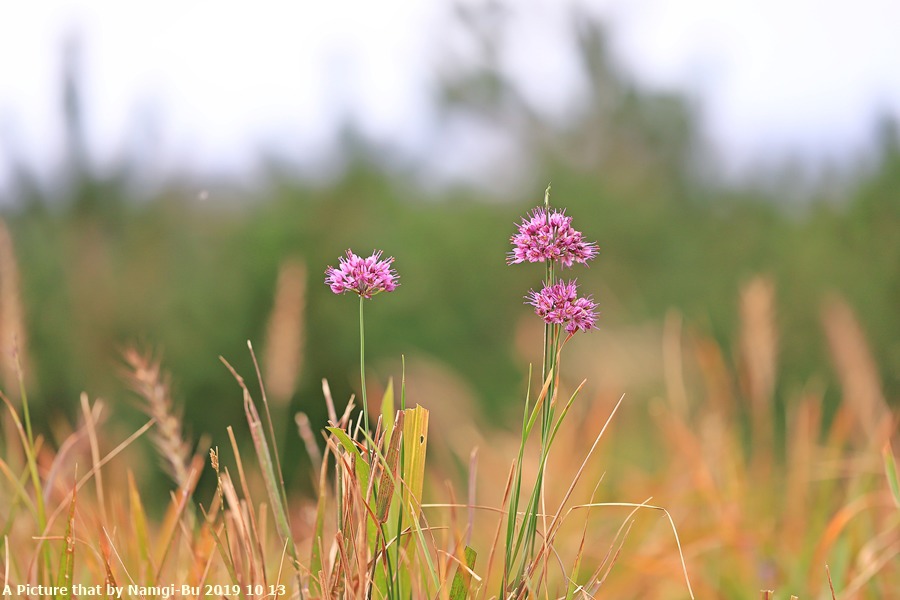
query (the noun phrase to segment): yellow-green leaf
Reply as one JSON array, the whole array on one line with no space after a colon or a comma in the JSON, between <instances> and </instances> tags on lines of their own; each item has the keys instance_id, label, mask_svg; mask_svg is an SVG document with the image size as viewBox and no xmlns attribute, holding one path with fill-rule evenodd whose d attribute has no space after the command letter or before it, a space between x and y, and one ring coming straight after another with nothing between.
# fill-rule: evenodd
<instances>
[{"instance_id":1,"label":"yellow-green leaf","mask_svg":"<svg viewBox=\"0 0 900 600\"><path fill-rule=\"evenodd\" d=\"M404 506L410 507L410 500L414 502L412 509L414 515L418 516L418 507L421 503L424 480L424 474L427 444L429 411L418 405L413 409L406 409L403 429L404 451L403 479L406 484L403 491Z\"/></svg>"}]
</instances>

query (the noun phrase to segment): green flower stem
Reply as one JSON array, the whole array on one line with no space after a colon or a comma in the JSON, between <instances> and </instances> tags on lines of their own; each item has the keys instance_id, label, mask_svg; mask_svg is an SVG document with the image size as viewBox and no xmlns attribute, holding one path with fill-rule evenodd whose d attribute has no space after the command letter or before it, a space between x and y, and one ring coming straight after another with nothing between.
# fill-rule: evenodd
<instances>
[{"instance_id":1,"label":"green flower stem","mask_svg":"<svg viewBox=\"0 0 900 600\"><path fill-rule=\"evenodd\" d=\"M366 386L365 363L365 343L364 320L364 298L361 294L359 297L360 302L359 307L360 337L360 367L361 383L362 407L364 426L364 437L367 451L366 458L371 465L372 460L368 436L369 434L368 409Z\"/></svg>"},{"instance_id":2,"label":"green flower stem","mask_svg":"<svg viewBox=\"0 0 900 600\"><path fill-rule=\"evenodd\" d=\"M542 386L549 374L551 378L544 405L541 432L542 452L546 450L545 446L552 419L551 405L550 401L553 397L556 375L556 360L559 341L559 325L545 323L544 332L544 355L543 360L544 364ZM554 286L556 274L553 261L548 259L545 263L545 286ZM550 185L545 189L544 206L549 226L550 210Z\"/></svg>"},{"instance_id":3,"label":"green flower stem","mask_svg":"<svg viewBox=\"0 0 900 600\"><path fill-rule=\"evenodd\" d=\"M558 369L557 360L560 341L560 325L545 323L544 330L544 353L541 386L550 378L541 413L541 428L540 461L538 471L522 527L520 538L524 543L524 554L516 579L517 584L521 582L528 564L534 555L537 534L538 518L546 461L549 451L554 406L552 400L554 396ZM556 271L554 261L548 259L545 263L545 286L553 286L556 282ZM545 192L544 205L548 220L550 214L549 185ZM518 542L514 553L518 554Z\"/></svg>"}]
</instances>

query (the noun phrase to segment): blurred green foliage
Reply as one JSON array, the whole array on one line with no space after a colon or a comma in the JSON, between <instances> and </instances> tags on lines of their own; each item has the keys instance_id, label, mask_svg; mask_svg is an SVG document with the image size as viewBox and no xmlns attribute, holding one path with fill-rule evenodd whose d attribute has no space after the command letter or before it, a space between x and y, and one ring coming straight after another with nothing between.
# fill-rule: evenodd
<instances>
[{"instance_id":1,"label":"blurred green foliage","mask_svg":"<svg viewBox=\"0 0 900 600\"><path fill-rule=\"evenodd\" d=\"M443 108L448 114L507 122L530 166L526 179L500 200L470 187L421 187L416 167L394 168L376 146L357 141L347 143L345 168L329 183L310 182L274 165L250 188L213 183L208 200L197 198L198 186L179 179L159 183L151 194L134 191L139 164L124 165L104 175L92 170L84 158L73 158L74 169L49 186L40 186L22 169L3 214L12 232L23 284L35 402L74 414L79 391L125 399L120 350L129 343L157 350L173 377L175 390L195 431L220 431L241 418L240 392L217 358L223 354L249 380L253 372L244 341L261 348L280 262L298 256L307 264L306 359L293 406L323 418L320 378L328 378L340 403L356 388L357 340L356 303L349 297L334 297L324 285L324 269L349 247L361 253L378 248L395 257L402 287L373 301L367 315L369 364L417 353L442 360L469 381L488 415L498 415L521 398L526 367L512 348L517 321L530 315L522 297L541 281L539 267L504 265L515 221L541 200L545 183L552 182L553 205L565 208L588 239L598 241L602 253L589 269L573 273L602 306L601 329L660 319L668 307L678 307L692 323L713 333L726 349L735 347L738 287L755 273L769 273L777 285L782 356L781 386L797 386L823 373L828 361L818 316L823 295L833 290L845 295L856 309L874 347L890 398L900 393L900 159L896 133L889 128L875 159L832 189L823 184L801 202L787 200L767 183L719 185L698 174L698 126L688 104L677 96L639 90L611 66L599 27L581 27L575 36L590 90L570 119L562 123L543 120L491 62L444 82Z\"/></svg>"}]
</instances>

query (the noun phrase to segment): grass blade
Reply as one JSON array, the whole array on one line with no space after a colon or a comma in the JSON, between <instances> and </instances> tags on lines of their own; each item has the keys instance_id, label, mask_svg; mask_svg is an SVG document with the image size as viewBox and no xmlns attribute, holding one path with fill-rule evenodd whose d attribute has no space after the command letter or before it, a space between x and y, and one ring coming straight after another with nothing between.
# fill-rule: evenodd
<instances>
[{"instance_id":1,"label":"grass blade","mask_svg":"<svg viewBox=\"0 0 900 600\"><path fill-rule=\"evenodd\" d=\"M378 522L383 524L387 518L388 514L388 509L394 494L395 487L394 482L396 475L400 454L400 441L402 436L399 435L394 437L388 450L378 489L375 512ZM404 420L404 412L399 412L396 417L396 428L402 431Z\"/></svg>"},{"instance_id":2,"label":"grass blade","mask_svg":"<svg viewBox=\"0 0 900 600\"><path fill-rule=\"evenodd\" d=\"M336 437L340 443L348 453L355 457L354 463L356 475L359 480L361 490L368 490L369 472L369 464L365 461L356 445L343 429L336 427L326 427L326 430Z\"/></svg>"},{"instance_id":3,"label":"grass blade","mask_svg":"<svg viewBox=\"0 0 900 600\"><path fill-rule=\"evenodd\" d=\"M152 561L150 551L150 544L148 539L146 514L134 478L133 472L129 469L127 475L128 489L131 523L134 528L134 532L136 544L134 546L139 549L140 557L145 566L145 572L149 575L155 573L156 569ZM153 580L149 580L149 584L153 585Z\"/></svg>"},{"instance_id":4,"label":"grass blade","mask_svg":"<svg viewBox=\"0 0 900 600\"><path fill-rule=\"evenodd\" d=\"M318 489L319 489L310 560L310 592L313 597L321 597L322 589L319 579L322 568L322 545L327 493L326 487L327 483L328 454L325 454L321 464Z\"/></svg>"},{"instance_id":5,"label":"grass blade","mask_svg":"<svg viewBox=\"0 0 900 600\"><path fill-rule=\"evenodd\" d=\"M179 524L184 514L199 478L199 469L192 469L184 486L174 493L161 528L162 532L158 540L156 559L156 581L160 580L165 562L173 546L179 528Z\"/></svg>"},{"instance_id":6,"label":"grass blade","mask_svg":"<svg viewBox=\"0 0 900 600\"><path fill-rule=\"evenodd\" d=\"M36 447L31 426L27 395L25 391L21 370L17 364L17 369L19 376L21 400L25 423L24 429L17 412L8 398L0 391L0 397L6 405L11 416L21 441L34 491L38 530L42 532L46 529L47 523L46 510L44 502L44 495L38 470L36 455ZM42 580L44 572L50 573L51 563L49 548L43 547L42 556L41 570L38 574L38 579ZM16 362L19 357L16 353Z\"/></svg>"},{"instance_id":7,"label":"grass blade","mask_svg":"<svg viewBox=\"0 0 900 600\"><path fill-rule=\"evenodd\" d=\"M269 500L277 531L283 541L287 543L288 551L292 560L292 564L299 578L300 574L298 556L291 529L289 516L287 511L285 490L281 473L280 464L276 466L277 456L277 448L273 457L261 418L250 393L243 379L224 358L220 357L221 362L227 367L242 389L245 414L256 453L264 484ZM303 599L302 585L298 579L298 588ZM258 370L255 357L251 346L251 355ZM271 426L271 419L267 413L267 417ZM267 412L269 407L265 402Z\"/></svg>"},{"instance_id":8,"label":"grass blade","mask_svg":"<svg viewBox=\"0 0 900 600\"><path fill-rule=\"evenodd\" d=\"M395 416L393 379L390 377L383 396L381 408L382 421L384 425L384 446L388 447L391 441L391 437L394 427Z\"/></svg>"},{"instance_id":9,"label":"grass blade","mask_svg":"<svg viewBox=\"0 0 900 600\"><path fill-rule=\"evenodd\" d=\"M63 598L72 599L72 583L74 571L74 533L75 511L77 492L77 488L73 486L65 537L65 546L60 558L59 569L57 576L57 588L59 592L65 590L65 593L58 593L54 595L58 600Z\"/></svg>"},{"instance_id":10,"label":"grass blade","mask_svg":"<svg viewBox=\"0 0 900 600\"><path fill-rule=\"evenodd\" d=\"M896 506L900 509L900 478L898 478L898 472L896 463L890 442L887 442L882 450L887 480Z\"/></svg>"},{"instance_id":11,"label":"grass blade","mask_svg":"<svg viewBox=\"0 0 900 600\"><path fill-rule=\"evenodd\" d=\"M596 503L592 502L573 507L574 508L609 507L628 507L636 509L647 509L662 512L666 517L669 523L678 551L685 583L690 597L693 600L695 597L688 573L683 551L674 520L668 510L663 507L642 503L638 504L634 503L618 502L604 502Z\"/></svg>"},{"instance_id":12,"label":"grass blade","mask_svg":"<svg viewBox=\"0 0 900 600\"><path fill-rule=\"evenodd\" d=\"M402 478L403 486L401 495L403 507L410 521L410 527L418 542L429 573L436 588L440 588L440 579L433 563L420 521L426 453L427 448L429 411L418 404L415 409L406 409L402 411L405 415L403 426L404 449Z\"/></svg>"},{"instance_id":13,"label":"grass blade","mask_svg":"<svg viewBox=\"0 0 900 600\"><path fill-rule=\"evenodd\" d=\"M466 569L461 564L458 568L452 583L450 593L449 600L466 600L471 583L472 574L477 556L477 551L466 545L464 552Z\"/></svg>"}]
</instances>

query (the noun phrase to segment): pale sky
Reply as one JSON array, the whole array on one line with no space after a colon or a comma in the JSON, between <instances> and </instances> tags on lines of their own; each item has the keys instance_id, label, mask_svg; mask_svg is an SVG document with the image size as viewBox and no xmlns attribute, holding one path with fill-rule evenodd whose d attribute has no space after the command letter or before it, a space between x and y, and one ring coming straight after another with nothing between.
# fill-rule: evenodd
<instances>
[{"instance_id":1,"label":"pale sky","mask_svg":"<svg viewBox=\"0 0 900 600\"><path fill-rule=\"evenodd\" d=\"M102 164L137 142L152 150L152 169L187 168L202 171L242 170L257 159L261 148L271 147L312 164L333 144L334 126L348 113L371 135L417 152L435 148L431 94L448 57L468 52L448 30L449 0L128 0L0 0L0 186L8 175L8 145L12 145L43 173L49 173L61 158L62 122L59 107L61 48L67 33L80 33L89 144ZM651 89L679 89L701 107L705 137L733 164L748 164L794 153L816 159L851 155L871 141L875 117L882 111L900 115L900 0L581 0L608 23L611 50L624 69ZM505 36L504 63L530 99L549 114L563 114L580 87L579 72L566 45L572 43L566 10L574 0L510 0L505 2L511 27ZM440 156L451 172L464 170L474 147L490 149L490 133L460 131ZM149 116L153 132L140 133L139 119ZM494 154L513 151L498 141ZM483 0L457 0L466 6Z\"/></svg>"}]
</instances>

